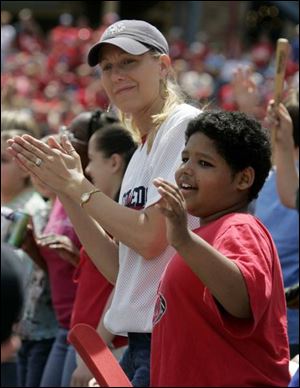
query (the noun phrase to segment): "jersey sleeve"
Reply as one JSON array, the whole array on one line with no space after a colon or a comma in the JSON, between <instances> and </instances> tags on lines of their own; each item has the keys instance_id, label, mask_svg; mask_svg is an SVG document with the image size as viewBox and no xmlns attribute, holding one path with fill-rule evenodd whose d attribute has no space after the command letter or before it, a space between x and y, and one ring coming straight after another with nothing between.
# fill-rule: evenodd
<instances>
[{"instance_id":1,"label":"jersey sleeve","mask_svg":"<svg viewBox=\"0 0 300 388\"><path fill-rule=\"evenodd\" d=\"M244 319L236 318L219 308L214 298L206 287L204 294L204 302L207 303L217 316L225 330L235 337L247 337L253 332L264 313L269 303L272 292L273 252L270 243L257 231L251 225L238 225L230 227L222 236L218 238L214 246L216 249L229 259L234 261L238 267L244 279L247 289L249 297L249 301L252 314L252 318L248 319Z\"/></svg>"}]
</instances>

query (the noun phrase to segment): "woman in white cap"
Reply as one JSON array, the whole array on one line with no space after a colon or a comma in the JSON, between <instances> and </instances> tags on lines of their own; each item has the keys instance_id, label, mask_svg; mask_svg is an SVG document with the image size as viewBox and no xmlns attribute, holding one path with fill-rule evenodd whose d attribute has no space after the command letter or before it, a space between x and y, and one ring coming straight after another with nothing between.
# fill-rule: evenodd
<instances>
[{"instance_id":1,"label":"woman in white cap","mask_svg":"<svg viewBox=\"0 0 300 388\"><path fill-rule=\"evenodd\" d=\"M167 243L165 219L155 205L161 198L152 182L154 178L161 177L168 181L174 182L174 172L181 162L181 152L184 146L184 133L188 122L200 113L199 109L184 103L172 76L168 45L163 35L153 26L145 21L133 20L121 20L108 27L97 44L92 47L88 55L88 63L92 66L100 65L102 83L111 103L118 109L126 125L137 131L142 143L133 156L125 173L118 204L97 189L84 177L78 156L67 138L63 138L61 146L52 139L48 146L27 136L15 138L11 145L11 151L23 166L54 189L60 198L68 199L73 205L73 218L77 214L80 238L84 246L88 246L90 255L102 272L115 286L115 293L110 307L105 318L105 325L112 333L128 335L129 346L120 362L133 385L141 387L149 385L150 353L152 322L158 285L161 276L174 251ZM199 220L191 217L189 226L193 228L199 226ZM106 235L105 231L114 237L114 241Z\"/></svg>"}]
</instances>

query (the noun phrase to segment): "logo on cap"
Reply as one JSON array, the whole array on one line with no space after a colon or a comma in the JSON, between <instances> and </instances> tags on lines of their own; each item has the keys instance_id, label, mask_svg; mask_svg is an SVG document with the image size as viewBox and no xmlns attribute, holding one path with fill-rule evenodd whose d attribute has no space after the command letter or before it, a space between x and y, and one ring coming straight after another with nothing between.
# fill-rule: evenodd
<instances>
[{"instance_id":1,"label":"logo on cap","mask_svg":"<svg viewBox=\"0 0 300 388\"><path fill-rule=\"evenodd\" d=\"M105 38L112 37L120 33L126 29L126 27L122 22L120 23L116 23L107 28L107 30L105 34Z\"/></svg>"}]
</instances>

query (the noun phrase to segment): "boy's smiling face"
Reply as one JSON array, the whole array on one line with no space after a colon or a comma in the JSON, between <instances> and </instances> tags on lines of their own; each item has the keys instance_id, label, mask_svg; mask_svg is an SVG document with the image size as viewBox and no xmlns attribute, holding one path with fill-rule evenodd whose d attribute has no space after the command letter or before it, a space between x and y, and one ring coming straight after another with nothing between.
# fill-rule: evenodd
<instances>
[{"instance_id":1,"label":"boy's smiling face","mask_svg":"<svg viewBox=\"0 0 300 388\"><path fill-rule=\"evenodd\" d=\"M182 153L182 163L175 175L177 184L184 196L186 203L188 212L193 215L204 219L208 217L213 219L214 215L225 214L233 209L244 206L247 202L247 192L249 191L244 189L245 185L241 185L243 172L234 174L232 170L225 160L218 152L212 140L202 133L194 133L189 139Z\"/></svg>"}]
</instances>

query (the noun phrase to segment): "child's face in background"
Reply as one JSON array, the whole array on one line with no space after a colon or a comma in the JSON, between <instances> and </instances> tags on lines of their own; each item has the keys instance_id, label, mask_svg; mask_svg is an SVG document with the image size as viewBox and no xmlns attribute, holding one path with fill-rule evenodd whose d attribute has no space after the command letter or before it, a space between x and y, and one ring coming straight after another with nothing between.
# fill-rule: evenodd
<instances>
[{"instance_id":1,"label":"child's face in background","mask_svg":"<svg viewBox=\"0 0 300 388\"><path fill-rule=\"evenodd\" d=\"M106 157L104 153L96 148L96 142L94 137L92 136L89 142L88 157L89 155L89 162L85 170L86 174L90 177L94 185L107 195L111 197L113 188L113 176L112 159Z\"/></svg>"},{"instance_id":2,"label":"child's face in background","mask_svg":"<svg viewBox=\"0 0 300 388\"><path fill-rule=\"evenodd\" d=\"M193 215L202 218L209 217L237 205L245 196L237 189L237 180L228 164L218 152L212 140L202 133L195 133L189 139L182 153L182 163L175 175L177 184L184 196L186 203L188 212Z\"/></svg>"}]
</instances>

